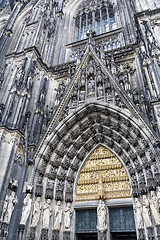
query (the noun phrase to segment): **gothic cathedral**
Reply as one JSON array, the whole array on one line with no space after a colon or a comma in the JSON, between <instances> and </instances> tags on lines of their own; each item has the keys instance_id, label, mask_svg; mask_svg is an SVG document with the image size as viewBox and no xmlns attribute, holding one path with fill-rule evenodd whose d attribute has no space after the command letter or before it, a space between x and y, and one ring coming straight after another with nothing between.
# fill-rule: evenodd
<instances>
[{"instance_id":1,"label":"gothic cathedral","mask_svg":"<svg viewBox=\"0 0 160 240\"><path fill-rule=\"evenodd\" d=\"M160 240L160 0L0 0L0 240Z\"/></svg>"}]
</instances>

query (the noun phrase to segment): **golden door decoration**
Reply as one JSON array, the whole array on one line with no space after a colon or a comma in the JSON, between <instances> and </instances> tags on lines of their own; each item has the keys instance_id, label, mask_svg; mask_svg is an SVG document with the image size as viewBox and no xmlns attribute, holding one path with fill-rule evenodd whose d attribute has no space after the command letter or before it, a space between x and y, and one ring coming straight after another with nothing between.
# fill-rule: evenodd
<instances>
[{"instance_id":1,"label":"golden door decoration","mask_svg":"<svg viewBox=\"0 0 160 240\"><path fill-rule=\"evenodd\" d=\"M109 150L101 146L96 149L93 153L88 159L85 165L81 171L79 179L77 184L77 188L76 201L85 201L103 199L107 199L126 198L131 197L131 191L129 179L126 171L119 159Z\"/></svg>"}]
</instances>

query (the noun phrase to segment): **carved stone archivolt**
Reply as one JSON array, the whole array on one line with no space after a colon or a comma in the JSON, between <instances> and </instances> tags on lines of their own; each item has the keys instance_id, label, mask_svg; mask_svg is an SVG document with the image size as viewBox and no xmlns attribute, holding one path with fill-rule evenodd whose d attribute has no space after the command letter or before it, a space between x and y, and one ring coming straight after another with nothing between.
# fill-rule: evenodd
<instances>
[{"instance_id":1,"label":"carved stone archivolt","mask_svg":"<svg viewBox=\"0 0 160 240\"><path fill-rule=\"evenodd\" d=\"M146 167L147 161L149 166L154 165L156 166L156 155L150 147L150 141L148 137L138 129L135 122L121 114L117 113L105 106L96 104L88 105L77 114L72 114L68 120L64 122L54 135L51 142L47 145L46 151L43 153L43 157L38 168L39 175L39 179L44 176L48 176L51 180L51 174L46 171L48 164L53 165L52 171L57 179L55 182L56 195L56 199L62 200L64 189L66 192L65 185L65 179L72 179L76 174L80 165L87 155L96 145L101 143L113 150L122 160L133 180L131 186L133 183L132 193L135 196L141 194L141 189L149 192L151 188L147 188L146 178L150 179L151 175ZM44 161L45 157L48 153L48 151L51 157ZM68 131L67 136L65 130L68 126ZM152 164L150 157L152 153ZM52 155L53 148L55 153ZM68 143L66 145L67 139L69 139ZM139 160L141 159L146 159L143 161ZM72 170L73 174L69 174ZM38 187L40 190L40 183ZM64 143L65 147L65 150L63 146ZM63 144L61 141L63 138ZM43 171L40 171L42 167ZM142 174L144 171L145 175Z\"/></svg>"},{"instance_id":2,"label":"carved stone archivolt","mask_svg":"<svg viewBox=\"0 0 160 240\"><path fill-rule=\"evenodd\" d=\"M146 194L148 200L151 189L147 184L154 173L154 169L158 168L155 160L157 157L151 142L153 139L149 133L147 135L145 128L140 128L134 118L131 119L129 114L122 110L118 112L114 111L115 107L104 106L101 104L86 104L85 106L62 121L48 140L46 147L43 148L43 154L40 154L40 161L37 167L36 186L35 192L36 198L41 197L48 205L52 206L47 218L49 222L53 221L53 239L60 236L59 233L63 228L64 236L69 236L70 232L70 225L72 221L72 204L74 200L79 201L120 198L136 197L140 200L139 212L136 213L139 218L148 213L140 196ZM43 208L42 206L38 222L43 230L41 236L47 234L51 227L43 226ZM76 183L78 171L80 174L80 178ZM139 222L139 228L141 232L141 226ZM77 196L75 191L77 185ZM66 219L64 224L64 216ZM158 183L153 182L153 185ZM150 157L152 154L152 160Z\"/></svg>"}]
</instances>

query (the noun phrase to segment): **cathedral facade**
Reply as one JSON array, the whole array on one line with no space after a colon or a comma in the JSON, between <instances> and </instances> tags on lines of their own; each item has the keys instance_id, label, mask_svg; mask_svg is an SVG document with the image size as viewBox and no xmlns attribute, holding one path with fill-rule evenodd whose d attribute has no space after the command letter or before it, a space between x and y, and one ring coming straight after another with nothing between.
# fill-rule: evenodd
<instances>
[{"instance_id":1,"label":"cathedral facade","mask_svg":"<svg viewBox=\"0 0 160 240\"><path fill-rule=\"evenodd\" d=\"M0 0L0 240L136 240L160 240L160 0L154 0Z\"/></svg>"}]
</instances>

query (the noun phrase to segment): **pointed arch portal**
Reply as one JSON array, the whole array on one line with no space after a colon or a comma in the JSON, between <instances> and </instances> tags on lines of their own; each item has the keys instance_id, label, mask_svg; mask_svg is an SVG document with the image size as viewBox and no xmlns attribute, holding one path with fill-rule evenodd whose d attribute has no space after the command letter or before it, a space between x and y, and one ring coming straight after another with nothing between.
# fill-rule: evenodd
<instances>
[{"instance_id":1,"label":"pointed arch portal","mask_svg":"<svg viewBox=\"0 0 160 240\"><path fill-rule=\"evenodd\" d=\"M62 215L65 216L67 209L72 208L71 226L66 231L64 220L56 229L54 225L56 219L55 214L51 221L53 221L47 231L53 231L53 236L60 236L62 230L64 239L75 239L75 233L79 239L85 239L84 233L76 233L76 218L79 209L88 208L92 207L96 209L99 202L96 192L92 200L83 205L84 201L78 201L80 196L78 192L76 200L76 193L79 189L81 179L81 175L87 165L87 159L91 158L99 148L108 152L114 159L116 163L112 170L116 172L116 170L123 175L121 179L122 186L125 181L125 195L120 191L122 196L118 196L118 190L113 197L108 197L108 203L117 198L121 197L121 199L114 201L115 206L119 205L119 210L116 214L112 209L109 214L121 216L124 222L124 216L131 216L123 206L130 205L130 207L134 206L140 202L142 202L143 196L147 196L150 192L156 189L158 178L152 178L157 172L156 152L153 147L154 137L148 129L139 120L135 118L129 113L115 106L114 107L97 103L86 104L72 113L58 124L54 132L52 132L45 142L39 153L37 160L37 166L35 170L35 199L39 197L45 202L49 199L51 199L54 212L57 206L63 209ZM102 181L102 195L101 199L107 199L106 188L103 186L109 184L102 176L101 182L98 178L98 186ZM112 234L114 239L122 239L121 233L118 237L114 224L109 224L113 230ZM142 227L137 229L137 234L144 235L145 222L142 222ZM135 211L136 225L138 227L137 218L139 222L139 217ZM42 229L40 233L42 237L46 232ZM134 234L127 239L136 239ZM106 163L106 174L108 174L108 167ZM116 177L112 184L116 186ZM128 203L124 201L125 198L130 199ZM111 234L108 229L106 234ZM133 218L134 220L133 210L131 210ZM88 181L92 183L91 177ZM111 194L115 191L112 189Z\"/></svg>"}]
</instances>

